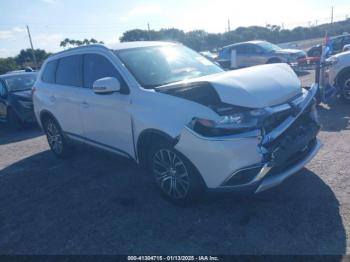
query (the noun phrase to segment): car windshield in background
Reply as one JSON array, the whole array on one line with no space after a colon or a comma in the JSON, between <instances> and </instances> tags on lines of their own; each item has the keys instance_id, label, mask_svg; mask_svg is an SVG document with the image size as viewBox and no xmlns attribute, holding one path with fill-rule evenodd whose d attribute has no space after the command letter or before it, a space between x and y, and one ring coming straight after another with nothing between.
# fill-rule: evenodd
<instances>
[{"instance_id":1,"label":"car windshield in background","mask_svg":"<svg viewBox=\"0 0 350 262\"><path fill-rule=\"evenodd\" d=\"M141 85L145 88L151 88L192 78L202 76L218 73L223 71L221 68L205 58L201 55L195 52L190 49L180 45L169 45L165 46L147 47L121 50L115 52Z\"/></svg>"},{"instance_id":2,"label":"car windshield in background","mask_svg":"<svg viewBox=\"0 0 350 262\"><path fill-rule=\"evenodd\" d=\"M17 74L19 75L4 76L3 78L5 81L9 92L13 92L29 90L32 88L36 80L37 75L35 74Z\"/></svg>"},{"instance_id":3,"label":"car windshield in background","mask_svg":"<svg viewBox=\"0 0 350 262\"><path fill-rule=\"evenodd\" d=\"M260 43L256 44L260 46L264 49L269 52L272 51L280 50L281 48L278 46L268 42L258 42Z\"/></svg>"}]
</instances>

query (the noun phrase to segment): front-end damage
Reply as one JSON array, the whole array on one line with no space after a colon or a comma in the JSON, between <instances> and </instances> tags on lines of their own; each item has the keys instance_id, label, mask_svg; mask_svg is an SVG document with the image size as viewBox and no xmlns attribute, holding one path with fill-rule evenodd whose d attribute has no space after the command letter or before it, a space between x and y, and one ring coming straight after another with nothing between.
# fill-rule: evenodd
<instances>
[{"instance_id":1,"label":"front-end damage","mask_svg":"<svg viewBox=\"0 0 350 262\"><path fill-rule=\"evenodd\" d=\"M253 187L254 192L260 192L279 184L284 180L304 167L317 153L321 146L316 137L320 128L315 107L315 97L317 90L317 85L308 91L304 90L301 95L296 97L284 104L264 108L263 121L257 121L255 129L248 129L241 132L219 136L207 136L199 133L195 130L193 121L184 128L175 147L191 160L201 174L208 188L212 189L229 190L248 187Z\"/></svg>"}]
</instances>

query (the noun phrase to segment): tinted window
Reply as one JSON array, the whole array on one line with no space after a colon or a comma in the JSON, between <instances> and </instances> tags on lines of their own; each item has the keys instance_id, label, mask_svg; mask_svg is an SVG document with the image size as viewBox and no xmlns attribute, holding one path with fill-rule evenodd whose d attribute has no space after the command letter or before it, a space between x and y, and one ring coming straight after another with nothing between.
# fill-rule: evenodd
<instances>
[{"instance_id":1,"label":"tinted window","mask_svg":"<svg viewBox=\"0 0 350 262\"><path fill-rule=\"evenodd\" d=\"M343 44L346 45L346 44L350 44L350 36L346 37L345 38Z\"/></svg>"},{"instance_id":2,"label":"tinted window","mask_svg":"<svg viewBox=\"0 0 350 262\"><path fill-rule=\"evenodd\" d=\"M55 61L48 62L44 70L42 78L43 81L49 83L55 83L55 76L56 70L57 60L53 60Z\"/></svg>"},{"instance_id":3,"label":"tinted window","mask_svg":"<svg viewBox=\"0 0 350 262\"><path fill-rule=\"evenodd\" d=\"M94 82L99 79L106 77L113 77L117 78L120 82L122 87L125 87L124 83L119 73L109 60L102 56L97 54L88 54L84 55L84 87L91 88L92 88Z\"/></svg>"},{"instance_id":4,"label":"tinted window","mask_svg":"<svg viewBox=\"0 0 350 262\"><path fill-rule=\"evenodd\" d=\"M82 56L80 55L73 55L71 56L65 57L60 59L58 63L58 66L56 74L56 82L57 84L73 86L80 87L82 86Z\"/></svg>"},{"instance_id":5,"label":"tinted window","mask_svg":"<svg viewBox=\"0 0 350 262\"><path fill-rule=\"evenodd\" d=\"M238 55L241 54L246 54L247 53L246 46L247 45L238 45L240 46L236 46L236 50Z\"/></svg>"}]
</instances>

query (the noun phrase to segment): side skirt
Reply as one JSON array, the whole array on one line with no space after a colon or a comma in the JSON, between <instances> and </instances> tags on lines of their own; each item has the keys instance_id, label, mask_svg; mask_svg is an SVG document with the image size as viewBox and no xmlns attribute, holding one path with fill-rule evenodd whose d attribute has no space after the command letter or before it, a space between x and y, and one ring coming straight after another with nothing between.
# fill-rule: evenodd
<instances>
[{"instance_id":1,"label":"side skirt","mask_svg":"<svg viewBox=\"0 0 350 262\"><path fill-rule=\"evenodd\" d=\"M80 142L96 147L110 152L115 153L124 157L128 158L132 160L136 160L133 157L126 152L122 150L105 144L89 139L79 135L64 131L64 133L71 139Z\"/></svg>"}]
</instances>

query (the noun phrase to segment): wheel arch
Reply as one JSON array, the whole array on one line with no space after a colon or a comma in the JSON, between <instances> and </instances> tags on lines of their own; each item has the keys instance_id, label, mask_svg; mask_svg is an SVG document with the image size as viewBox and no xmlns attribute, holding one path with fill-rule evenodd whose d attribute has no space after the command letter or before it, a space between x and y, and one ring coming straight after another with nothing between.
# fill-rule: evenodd
<instances>
[{"instance_id":1,"label":"wheel arch","mask_svg":"<svg viewBox=\"0 0 350 262\"><path fill-rule=\"evenodd\" d=\"M335 79L335 85L340 88L340 82L342 78L343 77L347 75L348 73L350 76L350 66L343 68L337 75Z\"/></svg>"},{"instance_id":2,"label":"wheel arch","mask_svg":"<svg viewBox=\"0 0 350 262\"><path fill-rule=\"evenodd\" d=\"M137 139L136 145L136 149L137 157L139 163L144 166L146 163L146 155L147 151L150 147L154 141L160 141L158 140L164 141L164 140L174 145L178 142L178 138L174 138L165 132L157 129L149 128L150 129L146 129L141 132Z\"/></svg>"},{"instance_id":3,"label":"wheel arch","mask_svg":"<svg viewBox=\"0 0 350 262\"><path fill-rule=\"evenodd\" d=\"M50 111L46 110L42 110L40 113L39 118L40 116L40 125L43 127L44 122L48 119L51 118L55 120L53 121L57 121L56 122L59 126L59 123L56 118Z\"/></svg>"},{"instance_id":4,"label":"wheel arch","mask_svg":"<svg viewBox=\"0 0 350 262\"><path fill-rule=\"evenodd\" d=\"M280 58L276 57L272 57L268 59L266 63L266 64L277 63L281 63L282 61Z\"/></svg>"}]
</instances>

